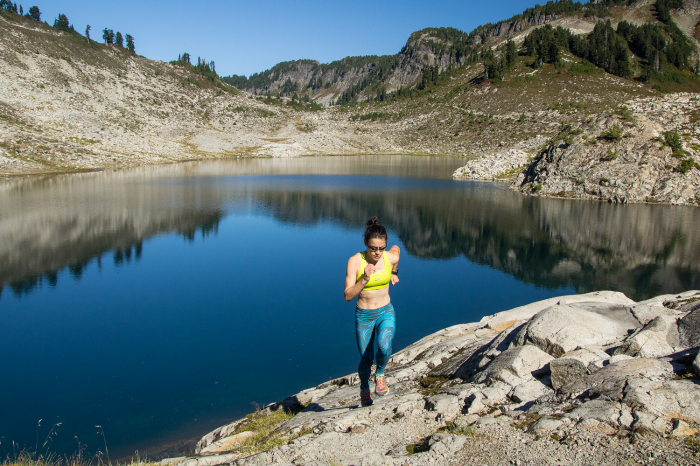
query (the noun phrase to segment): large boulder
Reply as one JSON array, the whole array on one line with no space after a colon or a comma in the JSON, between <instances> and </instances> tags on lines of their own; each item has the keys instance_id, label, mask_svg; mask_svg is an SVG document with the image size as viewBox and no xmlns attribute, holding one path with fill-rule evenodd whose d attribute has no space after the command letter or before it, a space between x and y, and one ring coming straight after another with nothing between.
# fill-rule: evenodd
<instances>
[{"instance_id":1,"label":"large boulder","mask_svg":"<svg viewBox=\"0 0 700 466\"><path fill-rule=\"evenodd\" d=\"M537 346L544 351L556 357L579 348L594 346L606 346L623 340L628 334L630 327L628 323L618 321L597 313L579 309L566 305L554 305L542 311L532 318L523 335L523 340Z\"/></svg>"},{"instance_id":2,"label":"large boulder","mask_svg":"<svg viewBox=\"0 0 700 466\"><path fill-rule=\"evenodd\" d=\"M630 306L626 304L614 304L603 302L595 302L586 301L570 303L568 301L566 304L576 309L595 313L604 316L627 328L639 328L642 326L640 322L634 315Z\"/></svg>"},{"instance_id":3,"label":"large boulder","mask_svg":"<svg viewBox=\"0 0 700 466\"><path fill-rule=\"evenodd\" d=\"M539 380L535 379L521 384L514 388L509 395L512 400L519 403L523 403L535 400L552 392L552 390Z\"/></svg>"},{"instance_id":4,"label":"large boulder","mask_svg":"<svg viewBox=\"0 0 700 466\"><path fill-rule=\"evenodd\" d=\"M659 315L651 321L642 329L627 338L621 347L616 350L614 354L625 354L632 357L653 358L664 356L673 353L679 345L679 334L676 317L665 315Z\"/></svg>"},{"instance_id":5,"label":"large boulder","mask_svg":"<svg viewBox=\"0 0 700 466\"><path fill-rule=\"evenodd\" d=\"M686 379L676 380L651 380L647 378L629 379L626 387L623 402L628 405L641 409L663 419L668 422L675 418L680 418L700 424L700 386L695 381Z\"/></svg>"},{"instance_id":6,"label":"large boulder","mask_svg":"<svg viewBox=\"0 0 700 466\"><path fill-rule=\"evenodd\" d=\"M683 347L692 347L700 345L700 300L687 305L688 309L692 309L687 315L678 321L678 329L680 340L680 345ZM684 310L683 308L678 310Z\"/></svg>"},{"instance_id":7,"label":"large boulder","mask_svg":"<svg viewBox=\"0 0 700 466\"><path fill-rule=\"evenodd\" d=\"M475 381L479 383L491 383L495 381L500 381L512 386L518 385L526 381L533 379L533 374L543 370L553 357L532 345L525 345L511 348L501 353L490 363L486 369L481 372L475 377Z\"/></svg>"},{"instance_id":8,"label":"large boulder","mask_svg":"<svg viewBox=\"0 0 700 466\"><path fill-rule=\"evenodd\" d=\"M631 379L650 379L661 380L670 378L674 373L671 363L658 359L633 358L612 363L593 373L568 383L559 389L559 394L566 398L580 397L593 399L601 397L611 401L620 401L624 395L623 391Z\"/></svg>"},{"instance_id":9,"label":"large boulder","mask_svg":"<svg viewBox=\"0 0 700 466\"><path fill-rule=\"evenodd\" d=\"M611 291L600 291L583 294L563 296L544 300L501 312L494 315L486 316L481 319L481 323L490 329L501 332L518 321L526 320L530 319L538 313L545 309L557 304L565 304L583 302L592 302L603 303L613 305L633 305L636 303L624 295L623 293Z\"/></svg>"},{"instance_id":10,"label":"large boulder","mask_svg":"<svg viewBox=\"0 0 700 466\"><path fill-rule=\"evenodd\" d=\"M439 413L451 418L455 417L461 411L460 401L457 396L449 394L437 394L426 399L425 408L427 411L431 411Z\"/></svg>"},{"instance_id":11,"label":"large boulder","mask_svg":"<svg viewBox=\"0 0 700 466\"><path fill-rule=\"evenodd\" d=\"M495 358L511 346L513 340L526 323L526 321L517 321L504 330L495 338L491 342L487 347L479 352L478 356L479 358L476 364L475 370L483 370Z\"/></svg>"},{"instance_id":12,"label":"large boulder","mask_svg":"<svg viewBox=\"0 0 700 466\"><path fill-rule=\"evenodd\" d=\"M631 314L644 326L659 316L671 316L675 318L682 317L682 314L676 310L670 309L662 305L661 303L645 304L640 303L631 307Z\"/></svg>"},{"instance_id":13,"label":"large boulder","mask_svg":"<svg viewBox=\"0 0 700 466\"><path fill-rule=\"evenodd\" d=\"M603 361L610 359L608 354L598 349L588 349L586 348L573 351L562 356L550 362L551 378L552 386L555 390L560 388L567 384L579 379L598 370L603 367Z\"/></svg>"},{"instance_id":14,"label":"large boulder","mask_svg":"<svg viewBox=\"0 0 700 466\"><path fill-rule=\"evenodd\" d=\"M565 417L577 421L582 421L594 419L600 422L605 422L611 424L617 424L620 417L621 409L621 404L617 402L600 399L596 399L584 403L565 414Z\"/></svg>"}]
</instances>

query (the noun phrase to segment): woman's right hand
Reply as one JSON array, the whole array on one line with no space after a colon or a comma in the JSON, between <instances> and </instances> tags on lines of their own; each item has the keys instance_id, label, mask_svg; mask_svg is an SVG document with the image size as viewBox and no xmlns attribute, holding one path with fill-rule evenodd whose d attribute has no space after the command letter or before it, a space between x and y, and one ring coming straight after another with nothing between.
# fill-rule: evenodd
<instances>
[{"instance_id":1,"label":"woman's right hand","mask_svg":"<svg viewBox=\"0 0 700 466\"><path fill-rule=\"evenodd\" d=\"M367 264L367 265L364 270L364 275L363 279L367 282L369 282L371 274L375 273L375 266L371 264Z\"/></svg>"}]
</instances>

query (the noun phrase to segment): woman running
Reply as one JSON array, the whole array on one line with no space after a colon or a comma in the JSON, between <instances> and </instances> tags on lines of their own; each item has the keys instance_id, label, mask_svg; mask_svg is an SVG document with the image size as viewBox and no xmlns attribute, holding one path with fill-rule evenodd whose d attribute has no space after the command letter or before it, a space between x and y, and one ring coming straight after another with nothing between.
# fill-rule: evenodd
<instances>
[{"instance_id":1,"label":"woman running","mask_svg":"<svg viewBox=\"0 0 700 466\"><path fill-rule=\"evenodd\" d=\"M376 385L375 392L379 396L389 393L384 378L385 368L391 356L393 339L395 331L395 313L389 297L389 283L395 285L398 281L398 266L400 250L397 245L386 251L388 237L386 230L380 223L378 217L374 216L368 220L364 236L364 243L367 249L352 256L347 265L344 297L348 302L358 296L355 312L355 326L357 343L361 358L358 370L360 381L361 406L368 406L373 403L369 386L369 380L374 359L374 346L376 341L377 347L375 381Z\"/></svg>"}]
</instances>

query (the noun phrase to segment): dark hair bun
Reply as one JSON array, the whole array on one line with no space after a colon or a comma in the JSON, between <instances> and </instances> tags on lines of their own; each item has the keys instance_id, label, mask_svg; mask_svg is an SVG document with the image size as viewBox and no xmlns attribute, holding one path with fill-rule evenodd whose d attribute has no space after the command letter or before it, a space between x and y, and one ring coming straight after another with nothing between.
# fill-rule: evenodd
<instances>
[{"instance_id":1,"label":"dark hair bun","mask_svg":"<svg viewBox=\"0 0 700 466\"><path fill-rule=\"evenodd\" d=\"M377 216L373 216L367 221L367 225L365 230L364 237L365 245L372 238L388 239L387 233L385 227L381 225L379 221Z\"/></svg>"},{"instance_id":2,"label":"dark hair bun","mask_svg":"<svg viewBox=\"0 0 700 466\"><path fill-rule=\"evenodd\" d=\"M367 222L367 226L371 226L376 225L381 226L381 224L379 221L377 216L372 216Z\"/></svg>"}]
</instances>

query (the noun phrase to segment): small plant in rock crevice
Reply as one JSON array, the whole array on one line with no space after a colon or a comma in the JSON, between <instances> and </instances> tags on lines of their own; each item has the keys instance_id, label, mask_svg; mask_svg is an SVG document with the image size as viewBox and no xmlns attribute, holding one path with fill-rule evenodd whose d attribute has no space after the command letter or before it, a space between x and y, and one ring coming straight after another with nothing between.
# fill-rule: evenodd
<instances>
[{"instance_id":1,"label":"small plant in rock crevice","mask_svg":"<svg viewBox=\"0 0 700 466\"><path fill-rule=\"evenodd\" d=\"M672 149L672 153L674 157L678 158L682 158L685 154L683 147L682 141L680 135L678 135L677 131L669 131L664 133L663 141L664 146L668 146Z\"/></svg>"},{"instance_id":2,"label":"small plant in rock crevice","mask_svg":"<svg viewBox=\"0 0 700 466\"><path fill-rule=\"evenodd\" d=\"M609 141L618 141L623 138L623 134L622 129L620 125L616 123L613 127L608 130L601 133L601 138L605 139Z\"/></svg>"}]
</instances>

